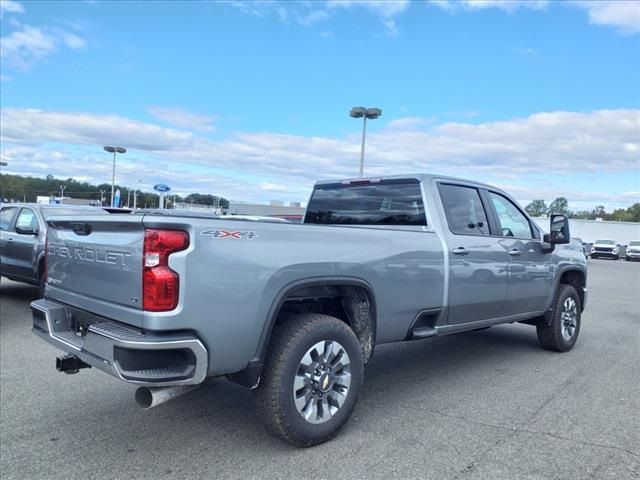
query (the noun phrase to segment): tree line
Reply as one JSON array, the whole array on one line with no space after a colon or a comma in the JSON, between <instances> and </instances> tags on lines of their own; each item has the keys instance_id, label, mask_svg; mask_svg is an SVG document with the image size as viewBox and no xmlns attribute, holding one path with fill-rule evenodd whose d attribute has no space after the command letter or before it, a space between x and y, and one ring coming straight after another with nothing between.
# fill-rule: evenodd
<instances>
[{"instance_id":1,"label":"tree line","mask_svg":"<svg viewBox=\"0 0 640 480\"><path fill-rule=\"evenodd\" d=\"M597 218L602 218L603 220L616 221L640 222L640 203L635 203L629 207L616 209L609 213L605 211L605 206L599 205L592 210L572 211L568 209L568 200L564 197L557 197L548 207L544 200L539 199L534 200L527 205L525 209L529 215L536 217L547 216L553 214L563 214L572 218L593 220Z\"/></svg>"},{"instance_id":2,"label":"tree line","mask_svg":"<svg viewBox=\"0 0 640 480\"><path fill-rule=\"evenodd\" d=\"M80 182L72 178L60 179L48 174L45 178L27 177L9 174L0 174L0 200L6 202L16 201L23 202L36 202L38 196L60 197L63 192L64 196L78 199L93 200L100 202L104 206L110 205L111 184L105 183L95 185L85 182ZM174 203L187 203L215 207L228 208L229 203L227 199L209 194L192 193L184 197L168 193L166 197L167 208L173 208ZM159 194L151 193L137 190L137 207L142 208L157 208L159 204ZM133 206L134 191L131 187L115 185L115 189L121 189L120 206L127 206L128 200L129 206Z\"/></svg>"}]
</instances>

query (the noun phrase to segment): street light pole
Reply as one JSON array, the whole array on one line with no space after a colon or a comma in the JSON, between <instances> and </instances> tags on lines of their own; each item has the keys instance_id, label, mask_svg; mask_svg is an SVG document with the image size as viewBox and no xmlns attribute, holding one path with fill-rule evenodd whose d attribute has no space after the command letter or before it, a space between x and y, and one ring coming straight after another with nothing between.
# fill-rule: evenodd
<instances>
[{"instance_id":1,"label":"street light pole","mask_svg":"<svg viewBox=\"0 0 640 480\"><path fill-rule=\"evenodd\" d=\"M64 197L64 190L66 189L66 185L60 185L59 188L61 192L60 201L61 205L63 203Z\"/></svg>"},{"instance_id":2,"label":"street light pole","mask_svg":"<svg viewBox=\"0 0 640 480\"><path fill-rule=\"evenodd\" d=\"M362 135L361 150L360 161L359 176L362 177L364 176L364 159L365 145L366 131L367 119L376 119L380 117L382 113L382 110L378 108L353 107L350 112L350 116L354 118L363 118L363 126Z\"/></svg>"},{"instance_id":3,"label":"street light pole","mask_svg":"<svg viewBox=\"0 0 640 480\"><path fill-rule=\"evenodd\" d=\"M116 153L120 153L122 154L126 153L126 149L124 147L104 146L104 150L113 154L112 180L111 193L111 207L114 207L115 176L116 158Z\"/></svg>"},{"instance_id":4,"label":"street light pole","mask_svg":"<svg viewBox=\"0 0 640 480\"><path fill-rule=\"evenodd\" d=\"M136 180L136 184L134 190L134 201L133 210L135 211L137 207L137 192L140 182L141 184L141 179Z\"/></svg>"},{"instance_id":5,"label":"street light pole","mask_svg":"<svg viewBox=\"0 0 640 480\"><path fill-rule=\"evenodd\" d=\"M363 115L363 128L362 132L361 151L360 161L359 176L362 177L364 176L364 163L365 143L367 119L367 117Z\"/></svg>"}]
</instances>

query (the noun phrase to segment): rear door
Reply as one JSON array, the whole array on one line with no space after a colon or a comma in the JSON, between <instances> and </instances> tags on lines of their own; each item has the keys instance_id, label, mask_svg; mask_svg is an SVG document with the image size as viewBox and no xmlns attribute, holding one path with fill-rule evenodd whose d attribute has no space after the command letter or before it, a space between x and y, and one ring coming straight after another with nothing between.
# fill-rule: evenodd
<instances>
[{"instance_id":1,"label":"rear door","mask_svg":"<svg viewBox=\"0 0 640 480\"><path fill-rule=\"evenodd\" d=\"M487 196L497 222L501 238L499 242L509 258L509 267L507 300L503 314L508 315L541 311L545 309L551 287L552 277L550 255L543 252L538 230L533 226L528 218L518 206L503 194L493 191L488 191Z\"/></svg>"},{"instance_id":2,"label":"rear door","mask_svg":"<svg viewBox=\"0 0 640 480\"><path fill-rule=\"evenodd\" d=\"M55 299L106 317L115 318L138 326L142 326L142 264L144 237L144 228L141 215L123 216L97 215L77 218L72 220L66 217L53 217L48 221L47 254L47 268L48 272L47 297Z\"/></svg>"},{"instance_id":3,"label":"rear door","mask_svg":"<svg viewBox=\"0 0 640 480\"><path fill-rule=\"evenodd\" d=\"M444 232L447 238L450 275L449 279L448 324L457 324L501 317L507 293L507 277L508 255L499 242L499 238L493 237L487 215L487 209L477 188L461 184L439 183L438 188L448 227Z\"/></svg>"},{"instance_id":4,"label":"rear door","mask_svg":"<svg viewBox=\"0 0 640 480\"><path fill-rule=\"evenodd\" d=\"M19 208L15 206L3 206L0 212L0 272L4 275L13 275L15 271L15 260L9 255L10 247L13 243L16 235L13 231L14 222Z\"/></svg>"}]
</instances>

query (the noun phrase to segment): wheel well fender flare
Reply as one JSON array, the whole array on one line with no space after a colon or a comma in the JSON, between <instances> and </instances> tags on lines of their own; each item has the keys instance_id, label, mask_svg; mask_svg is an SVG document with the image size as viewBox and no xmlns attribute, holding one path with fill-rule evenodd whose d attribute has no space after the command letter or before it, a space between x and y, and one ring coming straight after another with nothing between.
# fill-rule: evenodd
<instances>
[{"instance_id":1,"label":"wheel well fender flare","mask_svg":"<svg viewBox=\"0 0 640 480\"><path fill-rule=\"evenodd\" d=\"M547 308L544 315L544 321L548 326L552 320L554 312L554 308L560 285L562 282L562 278L568 273L574 273L580 276L582 281L581 283L586 287L586 273L582 269L574 268L569 266L559 270L554 281L554 285ZM577 292L582 301L583 296L581 292ZM580 309L584 309L584 305L582 304Z\"/></svg>"},{"instance_id":2,"label":"wheel well fender flare","mask_svg":"<svg viewBox=\"0 0 640 480\"><path fill-rule=\"evenodd\" d=\"M370 303L371 319L375 333L376 321L377 318L375 297L373 287L366 281L356 277L346 277L332 276L330 277L316 277L307 279L303 279L292 282L284 286L277 295L270 307L260 338L256 355L251 363L257 362L261 364L264 360L271 336L279 314L288 297L292 292L301 288L324 286L353 287L360 287L366 292Z\"/></svg>"}]
</instances>

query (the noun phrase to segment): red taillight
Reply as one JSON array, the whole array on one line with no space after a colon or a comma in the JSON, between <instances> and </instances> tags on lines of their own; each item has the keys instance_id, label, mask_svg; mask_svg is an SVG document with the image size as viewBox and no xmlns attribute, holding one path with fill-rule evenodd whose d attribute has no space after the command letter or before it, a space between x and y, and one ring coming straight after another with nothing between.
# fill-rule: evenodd
<instances>
[{"instance_id":1,"label":"red taillight","mask_svg":"<svg viewBox=\"0 0 640 480\"><path fill-rule=\"evenodd\" d=\"M187 232L178 230L169 230L147 229L145 233L143 260L143 309L149 311L168 311L177 307L179 296L179 275L168 267L168 261L170 254L186 249L189 245L189 236Z\"/></svg>"}]
</instances>

